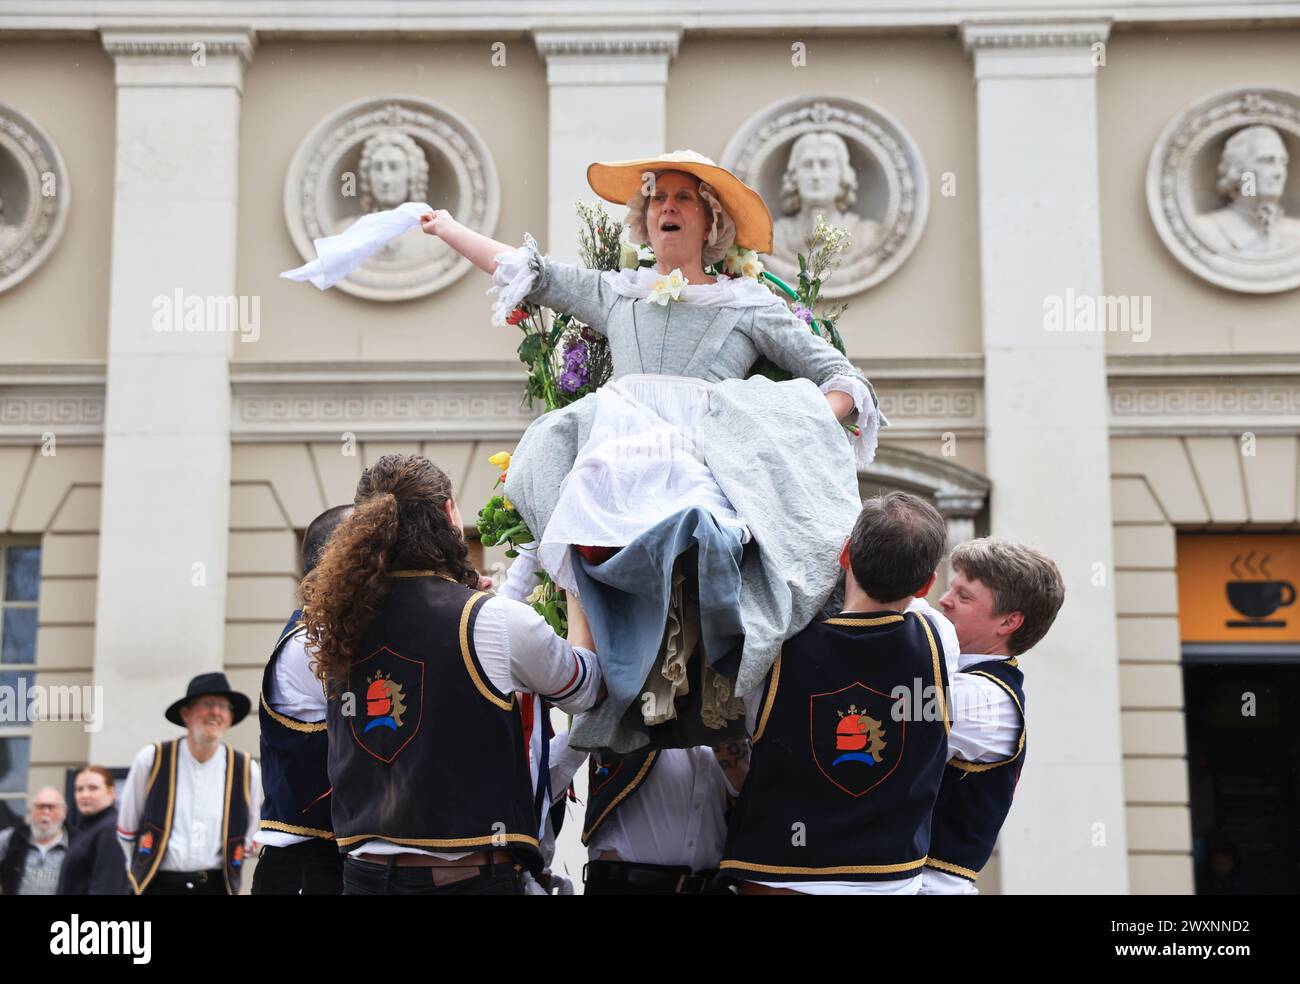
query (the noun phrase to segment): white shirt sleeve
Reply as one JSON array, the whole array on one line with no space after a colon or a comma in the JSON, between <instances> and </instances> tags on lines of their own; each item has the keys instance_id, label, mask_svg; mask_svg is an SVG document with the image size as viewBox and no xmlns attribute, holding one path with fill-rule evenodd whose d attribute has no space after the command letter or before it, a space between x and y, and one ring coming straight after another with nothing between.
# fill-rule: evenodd
<instances>
[{"instance_id":1,"label":"white shirt sleeve","mask_svg":"<svg viewBox=\"0 0 1300 984\"><path fill-rule=\"evenodd\" d=\"M126 779L122 784L117 804L117 835L129 865L147 792L148 777L154 763L155 749L152 744L141 749L135 757Z\"/></svg>"},{"instance_id":2,"label":"white shirt sleeve","mask_svg":"<svg viewBox=\"0 0 1300 984\"><path fill-rule=\"evenodd\" d=\"M1000 686L989 678L966 672L958 672L950 678L953 724L949 734L949 754L974 763L998 761L1013 756L1018 746L1022 724L1020 711L1014 699Z\"/></svg>"},{"instance_id":3,"label":"white shirt sleeve","mask_svg":"<svg viewBox=\"0 0 1300 984\"><path fill-rule=\"evenodd\" d=\"M482 605L475 623L473 644L480 663L496 688L503 693L514 691L535 692L568 713L581 712L594 706L600 685L600 670L594 653L579 647L573 647L555 633L548 623L529 606L505 597L494 596Z\"/></svg>"},{"instance_id":4,"label":"white shirt sleeve","mask_svg":"<svg viewBox=\"0 0 1300 984\"><path fill-rule=\"evenodd\" d=\"M535 550L521 550L518 556L507 572L506 582L497 592L499 596L509 598L525 604L529 596L537 586L536 572L538 568Z\"/></svg>"},{"instance_id":5,"label":"white shirt sleeve","mask_svg":"<svg viewBox=\"0 0 1300 984\"><path fill-rule=\"evenodd\" d=\"M250 852L253 848L258 832L261 818L261 805L263 792L260 765L254 758L250 763L249 816L249 821L245 839L245 853Z\"/></svg>"},{"instance_id":6,"label":"white shirt sleeve","mask_svg":"<svg viewBox=\"0 0 1300 984\"><path fill-rule=\"evenodd\" d=\"M286 641L272 676L271 692L267 699L275 711L303 722L314 723L325 720L327 713L326 701L321 682L312 670L314 660L305 645L305 630L298 630Z\"/></svg>"},{"instance_id":7,"label":"white shirt sleeve","mask_svg":"<svg viewBox=\"0 0 1300 984\"><path fill-rule=\"evenodd\" d=\"M924 598L914 598L909 604L906 611L916 611L930 618L931 624L937 627L944 660L950 684L959 670L960 648L956 629L943 613L929 604Z\"/></svg>"},{"instance_id":8,"label":"white shirt sleeve","mask_svg":"<svg viewBox=\"0 0 1300 984\"><path fill-rule=\"evenodd\" d=\"M577 751L569 747L567 731L556 734L551 740L549 747L550 778L553 803L563 797L574 777L587 761L588 753Z\"/></svg>"}]
</instances>

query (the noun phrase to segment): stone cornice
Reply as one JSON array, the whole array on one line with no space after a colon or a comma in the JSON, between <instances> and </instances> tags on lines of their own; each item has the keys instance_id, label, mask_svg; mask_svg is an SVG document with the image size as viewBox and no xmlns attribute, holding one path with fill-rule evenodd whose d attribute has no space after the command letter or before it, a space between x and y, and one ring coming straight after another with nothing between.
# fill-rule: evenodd
<instances>
[{"instance_id":1,"label":"stone cornice","mask_svg":"<svg viewBox=\"0 0 1300 984\"><path fill-rule=\"evenodd\" d=\"M587 56L657 56L671 59L677 55L682 33L681 29L660 29L662 30L628 31L594 30L590 31L557 31L543 30L533 33L538 53L545 58L570 55Z\"/></svg>"},{"instance_id":2,"label":"stone cornice","mask_svg":"<svg viewBox=\"0 0 1300 984\"><path fill-rule=\"evenodd\" d=\"M1096 43L1106 41L1110 30L1110 21L1094 19L1073 21L1058 20L1048 21L1021 18L1010 20L971 20L961 23L961 35L966 52L991 49L1050 48L1087 48Z\"/></svg>"},{"instance_id":3,"label":"stone cornice","mask_svg":"<svg viewBox=\"0 0 1300 984\"><path fill-rule=\"evenodd\" d=\"M87 35L111 27L169 26L194 24L252 28L261 34L287 38L372 35L393 38L422 39L466 35L518 37L521 31L650 28L669 24L691 32L754 36L782 30L798 30L809 36L828 33L930 30L949 33L966 21L1019 18L1070 20L1088 17L1156 28L1224 26L1249 27L1300 25L1300 4L1291 0L1141 0L1097 4L1083 0L1050 0L1035 6L979 0L900 0L866 5L859 0L820 0L815 11L781 0L753 0L741 5L700 4L697 0L663 0L648 7L619 0L496 0L492 3L469 3L457 0L313 0L0 0L0 31L20 31L33 36Z\"/></svg>"},{"instance_id":4,"label":"stone cornice","mask_svg":"<svg viewBox=\"0 0 1300 984\"><path fill-rule=\"evenodd\" d=\"M254 31L212 26L197 26L161 28L153 27L117 27L105 28L101 35L103 47L114 58L175 58L188 60L193 56L195 43L202 43L206 56L236 55L244 66L251 61L257 39Z\"/></svg>"},{"instance_id":5,"label":"stone cornice","mask_svg":"<svg viewBox=\"0 0 1300 984\"><path fill-rule=\"evenodd\" d=\"M510 362L444 363L233 363L231 367L231 431L235 442L334 441L347 432L362 440L506 440L520 436L534 415L519 405L523 379L519 366ZM1107 362L1109 393L1108 423L1112 436L1300 433L1300 355L1224 355L1111 356ZM883 432L883 440L932 439L948 433L981 439L985 434L983 361L980 355L857 360L872 380L892 425ZM32 445L48 431L71 443L97 443L102 439L105 373L102 365L90 364L11 365L0 368L0 445Z\"/></svg>"}]
</instances>

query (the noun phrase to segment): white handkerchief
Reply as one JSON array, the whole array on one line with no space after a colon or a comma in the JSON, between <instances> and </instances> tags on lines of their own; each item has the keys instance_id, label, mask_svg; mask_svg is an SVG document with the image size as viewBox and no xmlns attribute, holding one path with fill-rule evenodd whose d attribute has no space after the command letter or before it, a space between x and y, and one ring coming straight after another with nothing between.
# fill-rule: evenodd
<instances>
[{"instance_id":1,"label":"white handkerchief","mask_svg":"<svg viewBox=\"0 0 1300 984\"><path fill-rule=\"evenodd\" d=\"M420 216L434 210L426 203L407 202L394 209L364 215L344 232L331 237L317 238L313 242L318 258L298 268L280 273L280 277L300 282L309 281L319 289L324 290L346 277L392 240L420 225Z\"/></svg>"}]
</instances>

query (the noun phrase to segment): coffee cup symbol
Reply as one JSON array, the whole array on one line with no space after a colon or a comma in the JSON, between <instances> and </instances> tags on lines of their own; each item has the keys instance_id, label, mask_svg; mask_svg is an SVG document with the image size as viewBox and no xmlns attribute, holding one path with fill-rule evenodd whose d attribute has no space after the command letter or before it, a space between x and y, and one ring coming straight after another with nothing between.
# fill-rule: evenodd
<instances>
[{"instance_id":1,"label":"coffee cup symbol","mask_svg":"<svg viewBox=\"0 0 1300 984\"><path fill-rule=\"evenodd\" d=\"M1253 619L1265 619L1280 608L1291 606L1296 601L1296 589L1290 581L1272 580L1274 581L1234 581L1227 584L1228 599L1233 608L1243 615Z\"/></svg>"},{"instance_id":2,"label":"coffee cup symbol","mask_svg":"<svg viewBox=\"0 0 1300 984\"><path fill-rule=\"evenodd\" d=\"M1229 627L1285 627L1285 620L1268 618L1279 609L1290 606L1296 601L1297 594L1295 586L1289 581L1281 580L1245 579L1239 565L1243 565L1248 574L1269 576L1267 554L1258 564L1254 563L1255 552L1251 551L1244 559L1236 557L1230 566L1232 571L1240 580L1227 581L1226 588L1228 601L1235 610L1248 618L1226 622Z\"/></svg>"}]
</instances>

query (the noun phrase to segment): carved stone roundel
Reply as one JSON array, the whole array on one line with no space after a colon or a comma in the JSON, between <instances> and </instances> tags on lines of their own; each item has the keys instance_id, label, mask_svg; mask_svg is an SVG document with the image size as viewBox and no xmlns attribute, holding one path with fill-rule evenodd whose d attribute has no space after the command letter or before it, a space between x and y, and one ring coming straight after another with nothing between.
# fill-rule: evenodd
<instances>
[{"instance_id":1,"label":"carved stone roundel","mask_svg":"<svg viewBox=\"0 0 1300 984\"><path fill-rule=\"evenodd\" d=\"M840 96L799 96L772 104L751 117L730 140L720 162L762 195L772 213L774 222L773 253L763 261L774 274L794 285L798 276L797 253L808 253L803 239L812 232L817 214L823 214L828 223L849 230L852 246L820 294L834 299L866 290L887 278L907 259L921 237L928 212L928 184L921 152L904 128L885 111L859 100Z\"/></svg>"},{"instance_id":2,"label":"carved stone roundel","mask_svg":"<svg viewBox=\"0 0 1300 984\"><path fill-rule=\"evenodd\" d=\"M70 203L70 186L64 162L52 140L44 130L17 108L0 102L0 293L23 281L52 253L62 233Z\"/></svg>"},{"instance_id":3,"label":"carved stone roundel","mask_svg":"<svg viewBox=\"0 0 1300 984\"><path fill-rule=\"evenodd\" d=\"M1199 101L1173 118L1156 141L1149 160L1146 188L1149 211L1161 240L1179 262L1202 279L1224 288L1247 293L1280 292L1300 287L1300 93L1273 88L1245 87L1219 91Z\"/></svg>"},{"instance_id":4,"label":"carved stone roundel","mask_svg":"<svg viewBox=\"0 0 1300 984\"><path fill-rule=\"evenodd\" d=\"M285 216L294 244L305 261L317 258L313 240L339 234L364 214L392 208L406 201L426 201L434 208L446 208L458 221L488 236L495 232L500 202L498 174L487 146L467 122L449 110L419 97L396 95L362 100L342 107L314 128L295 152L285 183ZM472 264L441 241L415 228L392 242L336 287L368 300L399 301L433 294L468 272Z\"/></svg>"}]
</instances>

